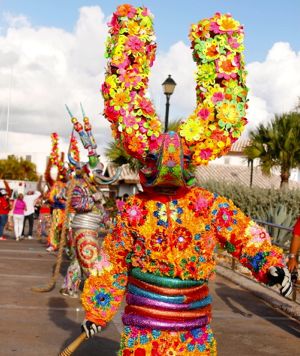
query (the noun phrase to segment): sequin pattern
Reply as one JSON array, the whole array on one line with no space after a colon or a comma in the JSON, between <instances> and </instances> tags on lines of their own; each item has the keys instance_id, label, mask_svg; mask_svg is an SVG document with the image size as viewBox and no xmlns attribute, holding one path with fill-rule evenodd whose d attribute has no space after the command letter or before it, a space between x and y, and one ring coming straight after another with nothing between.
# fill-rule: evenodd
<instances>
[{"instance_id":1,"label":"sequin pattern","mask_svg":"<svg viewBox=\"0 0 300 356\"><path fill-rule=\"evenodd\" d=\"M215 246L218 242L233 255L239 259L242 264L249 268L258 280L265 282L268 268L273 265L283 266L282 251L278 248L271 245L269 236L266 232L249 218L244 215L231 201L200 188L191 188L174 196L158 195L151 193L144 193L131 197L126 203L118 218L116 226L111 234L106 237L103 244L103 250L109 262L103 269L103 273L109 277L104 284L101 276L94 277L85 284L84 291L82 296L83 304L88 310L88 319L99 323L99 314L102 323L108 322L114 313L108 311L107 305L112 305L115 312L126 290L128 270L133 267L139 267L142 272L146 272L161 276L177 278L184 280L201 280L205 282L213 275L215 266L214 255ZM199 330L171 332L172 336L167 337L165 332L133 327L126 327L122 335L121 350L121 355L165 355L180 354L203 355L215 352L215 341L212 335L209 325ZM99 303L96 294L108 292L105 308ZM133 215L138 218L132 218L132 210L139 212ZM97 288L96 283L100 283L101 289ZM166 347L165 339L170 343Z\"/></svg>"}]
</instances>

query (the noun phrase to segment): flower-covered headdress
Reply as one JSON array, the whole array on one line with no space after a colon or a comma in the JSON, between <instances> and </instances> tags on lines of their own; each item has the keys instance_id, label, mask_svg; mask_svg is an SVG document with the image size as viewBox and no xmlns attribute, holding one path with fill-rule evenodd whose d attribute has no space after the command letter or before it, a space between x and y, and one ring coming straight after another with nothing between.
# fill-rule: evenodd
<instances>
[{"instance_id":1,"label":"flower-covered headdress","mask_svg":"<svg viewBox=\"0 0 300 356\"><path fill-rule=\"evenodd\" d=\"M56 170L57 170L57 179L55 180L66 180L67 172L64 161L64 152L59 153L59 137L57 133L52 133L51 136L51 151L46 169L45 174L45 179L50 187L54 184L54 180L51 176L51 171Z\"/></svg>"},{"instance_id":2,"label":"flower-covered headdress","mask_svg":"<svg viewBox=\"0 0 300 356\"><path fill-rule=\"evenodd\" d=\"M144 166L142 170L144 177L144 183L152 184L155 180L154 175L158 175L158 160L154 166L151 160L163 156L158 152L162 149L167 150L166 141L177 142L177 149L181 149L176 160L184 163L184 158L189 161L189 165L202 165L225 154L240 135L246 122L245 114L247 97L243 52L243 27L230 15L217 13L211 18L203 20L191 27L190 36L194 59L197 64L196 83L197 106L187 120L181 123L177 134L172 133L172 137L166 138L169 134L163 134L161 122L155 112L152 102L146 97L150 68L154 62L156 46L152 23L153 17L145 7L136 7L126 4L118 7L110 23L110 35L107 42L107 55L109 59L105 81L102 87L102 92L105 102L104 114L110 122L115 139L121 143L128 153L139 160Z\"/></svg>"},{"instance_id":3,"label":"flower-covered headdress","mask_svg":"<svg viewBox=\"0 0 300 356\"><path fill-rule=\"evenodd\" d=\"M104 169L104 165L100 161L99 156L96 151L97 147L96 142L92 133L92 127L89 121L89 119L85 114L82 104L81 107L83 118L83 126L73 115L67 105L66 106L67 110L71 118L71 121L73 125L73 129L70 142L68 154L68 158L71 165L80 170L83 169L87 173L92 175L97 184L110 184L117 180L120 174L120 170L117 171L116 175L112 178L106 177L103 173ZM81 140L83 146L88 152L88 162L79 162L79 154L77 158L72 152L71 148L72 138L74 141L74 130L78 133Z\"/></svg>"}]
</instances>

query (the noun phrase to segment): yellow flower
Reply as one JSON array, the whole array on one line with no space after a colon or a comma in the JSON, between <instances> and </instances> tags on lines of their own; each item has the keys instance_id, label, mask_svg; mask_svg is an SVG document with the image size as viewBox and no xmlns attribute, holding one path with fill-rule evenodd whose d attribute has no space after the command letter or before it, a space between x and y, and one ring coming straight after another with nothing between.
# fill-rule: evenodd
<instances>
[{"instance_id":1,"label":"yellow flower","mask_svg":"<svg viewBox=\"0 0 300 356\"><path fill-rule=\"evenodd\" d=\"M122 107L127 103L131 100L130 99L129 94L121 89L121 90L117 92L112 100L114 106L117 107Z\"/></svg>"},{"instance_id":2,"label":"yellow flower","mask_svg":"<svg viewBox=\"0 0 300 356\"><path fill-rule=\"evenodd\" d=\"M217 22L219 26L220 30L229 32L238 30L238 29L240 25L238 21L234 20L231 16L225 15L221 15Z\"/></svg>"},{"instance_id":3,"label":"yellow flower","mask_svg":"<svg viewBox=\"0 0 300 356\"><path fill-rule=\"evenodd\" d=\"M110 86L110 89L116 89L117 85L117 77L114 73L114 75L107 76L105 79L106 83Z\"/></svg>"},{"instance_id":4,"label":"yellow flower","mask_svg":"<svg viewBox=\"0 0 300 356\"><path fill-rule=\"evenodd\" d=\"M129 21L131 22L128 22L128 26L127 27L129 36L130 35L137 35L140 30L140 27L137 22L133 21Z\"/></svg>"},{"instance_id":5,"label":"yellow flower","mask_svg":"<svg viewBox=\"0 0 300 356\"><path fill-rule=\"evenodd\" d=\"M232 102L224 101L218 108L218 110L217 117L225 123L229 123L233 124L237 123L240 118L240 116L235 103L230 103Z\"/></svg>"},{"instance_id":6,"label":"yellow flower","mask_svg":"<svg viewBox=\"0 0 300 356\"><path fill-rule=\"evenodd\" d=\"M199 120L195 118L189 118L186 122L181 125L180 130L180 135L185 138L186 141L198 141L202 135L204 131L204 127L200 124Z\"/></svg>"}]
</instances>

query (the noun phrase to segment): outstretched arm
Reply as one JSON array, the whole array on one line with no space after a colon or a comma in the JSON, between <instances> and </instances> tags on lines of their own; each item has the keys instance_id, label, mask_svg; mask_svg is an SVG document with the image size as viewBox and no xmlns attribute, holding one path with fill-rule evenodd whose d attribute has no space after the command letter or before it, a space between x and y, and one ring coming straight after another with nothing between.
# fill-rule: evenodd
<instances>
[{"instance_id":1,"label":"outstretched arm","mask_svg":"<svg viewBox=\"0 0 300 356\"><path fill-rule=\"evenodd\" d=\"M113 317L117 311L125 292L127 281L128 267L126 261L126 257L131 250L132 242L130 232L122 225L122 216L119 216L115 228L110 234L105 237L97 265L97 273L90 276L85 282L81 300L86 312L86 319L91 322L104 327Z\"/></svg>"},{"instance_id":2,"label":"outstretched arm","mask_svg":"<svg viewBox=\"0 0 300 356\"><path fill-rule=\"evenodd\" d=\"M12 197L11 196L12 191L7 181L5 180L3 180L3 182L5 186L5 187L8 197Z\"/></svg>"},{"instance_id":3,"label":"outstretched arm","mask_svg":"<svg viewBox=\"0 0 300 356\"><path fill-rule=\"evenodd\" d=\"M233 203L233 202L222 197L217 197L214 202L211 210L212 218L217 233L217 237L222 246L230 253L240 261L240 263L252 271L253 276L258 280L264 283L270 283L269 268L275 266L280 268L284 268L284 258L282 250L278 247L272 245L270 237L266 230L261 227L256 223L240 211Z\"/></svg>"}]
</instances>

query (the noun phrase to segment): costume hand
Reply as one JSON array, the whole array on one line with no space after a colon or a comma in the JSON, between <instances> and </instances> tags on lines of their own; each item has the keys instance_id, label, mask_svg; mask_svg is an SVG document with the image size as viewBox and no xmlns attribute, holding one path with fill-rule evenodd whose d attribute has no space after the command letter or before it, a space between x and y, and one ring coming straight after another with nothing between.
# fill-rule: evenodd
<instances>
[{"instance_id":1,"label":"costume hand","mask_svg":"<svg viewBox=\"0 0 300 356\"><path fill-rule=\"evenodd\" d=\"M82 331L86 333L87 338L93 337L95 334L100 332L101 330L101 326L99 326L92 322L86 319L85 318L81 325L81 327Z\"/></svg>"},{"instance_id":2,"label":"costume hand","mask_svg":"<svg viewBox=\"0 0 300 356\"><path fill-rule=\"evenodd\" d=\"M269 268L268 274L269 280L268 285L272 286L276 284L280 284L281 286L280 291L281 295L285 297L289 296L292 292L293 288L292 286L291 275L288 269L286 268L272 266L272 267Z\"/></svg>"}]
</instances>

